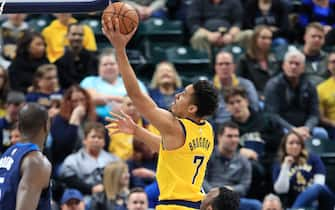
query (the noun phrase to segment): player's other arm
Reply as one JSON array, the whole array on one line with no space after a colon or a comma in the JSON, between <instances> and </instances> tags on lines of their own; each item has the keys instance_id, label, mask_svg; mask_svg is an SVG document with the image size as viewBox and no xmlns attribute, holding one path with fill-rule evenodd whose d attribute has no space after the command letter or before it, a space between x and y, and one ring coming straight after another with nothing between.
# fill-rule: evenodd
<instances>
[{"instance_id":1,"label":"player's other arm","mask_svg":"<svg viewBox=\"0 0 335 210\"><path fill-rule=\"evenodd\" d=\"M117 61L120 68L119 70L124 82L127 92L128 96L130 97L138 111L156 127L164 138L169 137L173 137L167 139L177 139L173 142L168 142L164 146L168 149L172 149L177 148L184 143L177 141L184 139L182 128L175 117L169 112L165 110L158 107L149 96L145 94L141 91L135 74L128 60L125 47L135 32L135 30L128 35L124 35L119 32L119 22L115 20L115 25L107 24L103 23L103 27L104 33L110 41L115 48Z\"/></svg>"},{"instance_id":2,"label":"player's other arm","mask_svg":"<svg viewBox=\"0 0 335 210\"><path fill-rule=\"evenodd\" d=\"M47 162L45 158L38 152L32 152L26 156L23 160L21 164L21 178L18 189L17 193L16 210L36 210L40 197L41 193L43 189L48 187L50 179L51 171L51 166L49 162Z\"/></svg>"}]
</instances>

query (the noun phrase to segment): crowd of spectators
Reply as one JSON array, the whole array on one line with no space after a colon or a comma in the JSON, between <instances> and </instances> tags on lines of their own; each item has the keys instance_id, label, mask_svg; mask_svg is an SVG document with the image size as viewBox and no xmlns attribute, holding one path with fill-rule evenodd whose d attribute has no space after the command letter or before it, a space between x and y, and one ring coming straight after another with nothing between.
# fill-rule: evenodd
<instances>
[{"instance_id":1,"label":"crowd of spectators","mask_svg":"<svg viewBox=\"0 0 335 210\"><path fill-rule=\"evenodd\" d=\"M208 70L209 78L217 89L219 96L219 106L215 114L209 118L216 134L214 151L208 165L203 188L207 192L229 189L239 195L239 210L249 209L260 210L294 208L312 208L324 210L332 210L335 206L334 189L327 185L326 178L335 174L328 174L321 158L306 147L307 142L317 139L321 141L335 141L335 0L147 0L125 1L137 9L141 22L154 18L164 21L181 21L186 38L184 44L200 52L206 52L211 63ZM94 30L80 21L75 14L49 14L54 19L40 31L33 30L28 24L33 15L23 14L3 15L1 24L0 87L0 154L21 138L17 125L18 112L25 102L36 102L46 107L49 112L51 127L44 151L53 166L52 176L53 208L65 210L75 206L82 210L109 209L126 210L155 208L160 193L155 179L157 154L127 133L114 133L104 127L111 111L117 113L121 110L132 118L134 122L154 133L159 133L136 109L126 92L112 46L102 49ZM151 65L151 82L138 80L138 84L161 108L168 109L176 94L183 90L184 72L169 60L162 60ZM239 46L242 53L238 57L226 46ZM100 20L101 14L87 14ZM141 71L136 72L141 79Z\"/></svg>"}]
</instances>

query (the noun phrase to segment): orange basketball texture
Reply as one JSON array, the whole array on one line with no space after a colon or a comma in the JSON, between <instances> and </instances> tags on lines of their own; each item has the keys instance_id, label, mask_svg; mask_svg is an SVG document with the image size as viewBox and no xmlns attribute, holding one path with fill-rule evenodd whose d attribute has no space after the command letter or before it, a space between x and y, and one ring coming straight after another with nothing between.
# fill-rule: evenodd
<instances>
[{"instance_id":1,"label":"orange basketball texture","mask_svg":"<svg viewBox=\"0 0 335 210\"><path fill-rule=\"evenodd\" d=\"M113 24L113 18L118 18L119 20L119 24L120 32L123 34L128 34L130 33L138 26L139 22L139 17L136 10L131 6L128 4L121 2L116 2L111 4L107 7L105 9L103 12L102 19L103 19L105 23L107 23L111 21Z\"/></svg>"}]
</instances>

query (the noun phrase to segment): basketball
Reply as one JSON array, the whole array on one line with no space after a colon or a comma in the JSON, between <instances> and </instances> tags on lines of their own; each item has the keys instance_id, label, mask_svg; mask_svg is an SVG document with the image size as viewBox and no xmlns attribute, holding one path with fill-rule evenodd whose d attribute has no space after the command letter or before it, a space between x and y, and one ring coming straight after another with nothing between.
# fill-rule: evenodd
<instances>
[{"instance_id":1,"label":"basketball","mask_svg":"<svg viewBox=\"0 0 335 210\"><path fill-rule=\"evenodd\" d=\"M106 7L104 11L103 10L102 18L105 23L112 22L113 24L113 21L114 17L119 19L119 24L120 32L123 34L128 34L130 33L138 26L139 22L139 17L136 10L131 6L128 4L121 2L115 2Z\"/></svg>"}]
</instances>

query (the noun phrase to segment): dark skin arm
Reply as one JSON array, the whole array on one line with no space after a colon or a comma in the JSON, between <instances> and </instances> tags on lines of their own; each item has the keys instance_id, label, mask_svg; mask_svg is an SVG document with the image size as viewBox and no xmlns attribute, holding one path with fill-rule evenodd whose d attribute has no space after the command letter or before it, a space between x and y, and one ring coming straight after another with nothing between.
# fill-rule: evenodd
<instances>
[{"instance_id":1,"label":"dark skin arm","mask_svg":"<svg viewBox=\"0 0 335 210\"><path fill-rule=\"evenodd\" d=\"M30 153L22 160L21 167L20 172L21 170L21 179L18 187L16 205L16 210L36 210L40 197L42 190L48 187L50 179L51 171L51 166L49 162L40 152L35 151Z\"/></svg>"}]
</instances>

